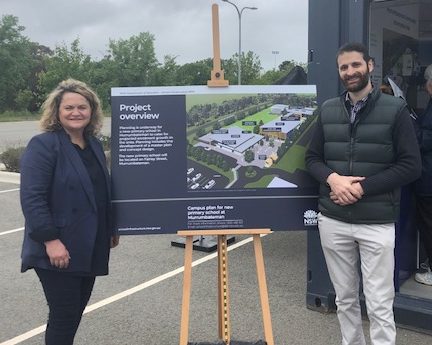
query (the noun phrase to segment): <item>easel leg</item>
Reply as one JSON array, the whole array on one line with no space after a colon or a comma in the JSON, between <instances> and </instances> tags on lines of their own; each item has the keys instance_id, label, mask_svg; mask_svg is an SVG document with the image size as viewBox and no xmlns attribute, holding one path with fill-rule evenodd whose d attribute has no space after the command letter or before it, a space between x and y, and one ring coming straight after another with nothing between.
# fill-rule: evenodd
<instances>
[{"instance_id":1,"label":"easel leg","mask_svg":"<svg viewBox=\"0 0 432 345\"><path fill-rule=\"evenodd\" d=\"M227 245L227 239L226 235L218 235L218 311L219 337L228 345L230 341L230 326L229 303L228 276L228 268Z\"/></svg>"},{"instance_id":2,"label":"easel leg","mask_svg":"<svg viewBox=\"0 0 432 345\"><path fill-rule=\"evenodd\" d=\"M188 341L189 314L190 302L191 286L192 264L193 237L194 236L186 236L185 251L184 272L182 306L181 324L180 335L180 345L187 345Z\"/></svg>"},{"instance_id":3,"label":"easel leg","mask_svg":"<svg viewBox=\"0 0 432 345\"><path fill-rule=\"evenodd\" d=\"M268 291L266 281L265 271L262 247L261 238L259 234L254 236L253 234L255 255L257 271L257 277L258 281L261 304L263 317L263 322L265 339L268 345L274 345L274 341L273 337L271 320L269 302L268 295Z\"/></svg>"}]
</instances>

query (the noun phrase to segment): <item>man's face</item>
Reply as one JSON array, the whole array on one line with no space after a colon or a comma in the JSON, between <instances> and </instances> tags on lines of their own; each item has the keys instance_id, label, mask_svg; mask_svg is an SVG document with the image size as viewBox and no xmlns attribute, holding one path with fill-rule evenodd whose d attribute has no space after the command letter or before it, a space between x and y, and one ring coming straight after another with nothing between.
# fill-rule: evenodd
<instances>
[{"instance_id":1,"label":"man's face","mask_svg":"<svg viewBox=\"0 0 432 345\"><path fill-rule=\"evenodd\" d=\"M337 59L339 75L347 91L352 92L357 92L363 90L369 83L370 77L370 73L373 69L373 64L371 60L367 63L365 61L362 53L357 52L353 51L354 52L346 52L339 55Z\"/></svg>"}]
</instances>

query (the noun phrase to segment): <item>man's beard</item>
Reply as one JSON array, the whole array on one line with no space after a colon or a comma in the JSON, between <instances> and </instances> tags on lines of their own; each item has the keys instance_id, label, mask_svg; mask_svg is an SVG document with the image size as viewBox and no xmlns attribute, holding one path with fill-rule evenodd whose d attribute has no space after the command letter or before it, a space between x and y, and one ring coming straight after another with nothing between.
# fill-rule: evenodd
<instances>
[{"instance_id":1,"label":"man's beard","mask_svg":"<svg viewBox=\"0 0 432 345\"><path fill-rule=\"evenodd\" d=\"M357 92L363 90L368 84L370 79L370 75L368 70L366 73L357 72L357 73L349 77L344 78L342 81L347 91L352 92ZM353 84L348 83L349 79L350 80L355 78L359 78L357 82Z\"/></svg>"}]
</instances>

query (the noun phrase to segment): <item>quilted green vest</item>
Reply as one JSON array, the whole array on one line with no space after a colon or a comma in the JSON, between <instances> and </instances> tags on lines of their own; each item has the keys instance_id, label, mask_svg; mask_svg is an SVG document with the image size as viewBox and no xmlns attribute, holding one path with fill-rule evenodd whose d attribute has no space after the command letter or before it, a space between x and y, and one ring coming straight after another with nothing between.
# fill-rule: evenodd
<instances>
[{"instance_id":1,"label":"quilted green vest","mask_svg":"<svg viewBox=\"0 0 432 345\"><path fill-rule=\"evenodd\" d=\"M389 167L395 161L395 155L392 134L396 116L405 105L404 101L395 97L383 94L378 90L374 90L365 108L358 114L354 124L350 123L348 112L341 97L328 100L322 105L320 119L322 123L324 135L324 160L331 169L341 175L352 176L370 176ZM325 215L345 222L360 224L389 223L396 221L399 215L400 190L391 190L384 194L364 196L356 203L346 206L340 206L331 201L329 196L330 188L326 185L320 185L319 210Z\"/></svg>"}]
</instances>

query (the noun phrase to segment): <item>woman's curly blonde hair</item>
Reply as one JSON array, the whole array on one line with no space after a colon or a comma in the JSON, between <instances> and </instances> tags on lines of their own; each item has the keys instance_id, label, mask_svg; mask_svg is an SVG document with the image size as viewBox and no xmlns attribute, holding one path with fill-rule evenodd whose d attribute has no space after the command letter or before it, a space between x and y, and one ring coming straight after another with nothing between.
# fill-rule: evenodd
<instances>
[{"instance_id":1,"label":"woman's curly blonde hair","mask_svg":"<svg viewBox=\"0 0 432 345\"><path fill-rule=\"evenodd\" d=\"M55 131L62 128L59 118L59 108L64 94L68 92L77 93L86 98L90 105L91 109L91 117L90 122L85 129L85 133L89 135L95 136L99 133L103 123L103 115L100 101L96 93L85 83L74 79L68 79L59 83L57 87L49 94L42 106L42 116L40 120L40 126L43 131Z\"/></svg>"}]
</instances>

